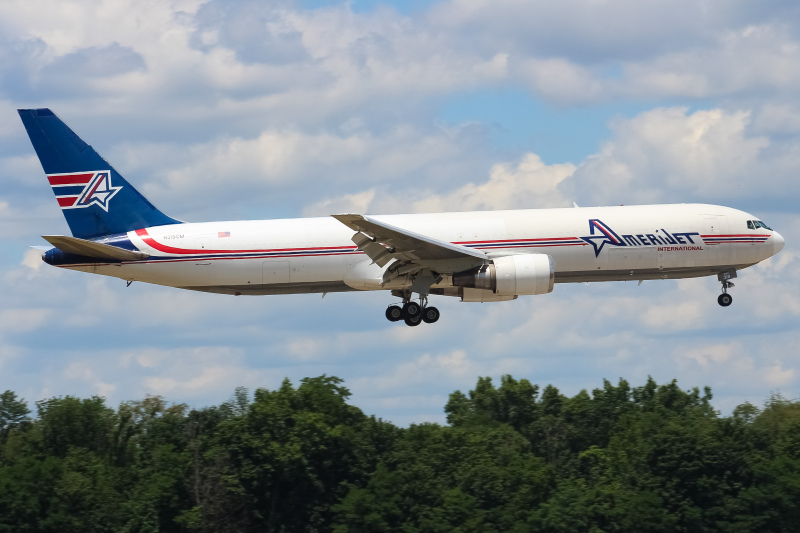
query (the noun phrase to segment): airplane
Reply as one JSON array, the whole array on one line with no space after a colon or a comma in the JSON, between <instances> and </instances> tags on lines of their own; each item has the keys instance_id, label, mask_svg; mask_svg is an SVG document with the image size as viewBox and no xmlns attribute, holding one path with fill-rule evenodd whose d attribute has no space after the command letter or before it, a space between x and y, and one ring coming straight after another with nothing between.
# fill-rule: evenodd
<instances>
[{"instance_id":1,"label":"airplane","mask_svg":"<svg viewBox=\"0 0 800 533\"><path fill-rule=\"evenodd\" d=\"M411 326L438 321L441 312L429 304L429 296L454 296L465 302L496 302L552 292L555 283L674 279L716 275L722 287L717 303L725 308L733 303L729 291L738 272L776 254L784 247L784 238L755 216L733 208L701 204L621 206L389 215L343 214L314 218L186 223L162 213L48 108L17 110L73 236L43 235L53 247L41 254L45 262L56 267L136 281L198 291L240 296L385 290L400 301L387 307L386 319Z\"/></svg>"}]
</instances>

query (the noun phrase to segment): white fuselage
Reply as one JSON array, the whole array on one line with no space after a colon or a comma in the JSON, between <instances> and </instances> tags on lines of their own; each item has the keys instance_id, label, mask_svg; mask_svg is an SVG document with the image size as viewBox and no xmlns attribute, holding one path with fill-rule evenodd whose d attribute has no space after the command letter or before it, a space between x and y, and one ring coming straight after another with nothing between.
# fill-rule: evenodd
<instances>
[{"instance_id":1,"label":"white fuselage","mask_svg":"<svg viewBox=\"0 0 800 533\"><path fill-rule=\"evenodd\" d=\"M377 220L424 235L484 251L491 257L515 254L549 254L553 260L556 282L574 282L696 277L745 268L776 254L784 244L777 232L761 227L750 229L747 222L757 218L732 208L698 204L603 207L373 216ZM403 289L409 282L403 278L381 285L382 270L363 254L351 240L355 232L332 217L319 218L191 223L145 228L126 234L133 246L151 257L142 260L113 263L104 262L57 265L67 268L137 281L188 289L231 294L280 294L356 290ZM451 286L451 277L445 275L434 288Z\"/></svg>"}]
</instances>

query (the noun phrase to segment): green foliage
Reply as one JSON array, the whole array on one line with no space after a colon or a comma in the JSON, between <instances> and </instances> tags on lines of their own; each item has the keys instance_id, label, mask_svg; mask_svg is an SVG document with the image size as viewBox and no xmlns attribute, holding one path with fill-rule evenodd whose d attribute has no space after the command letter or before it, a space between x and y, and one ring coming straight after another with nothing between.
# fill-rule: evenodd
<instances>
[{"instance_id":1,"label":"green foliage","mask_svg":"<svg viewBox=\"0 0 800 533\"><path fill-rule=\"evenodd\" d=\"M155 396L109 408L100 397L81 399L69 396L39 401L37 416L32 420L26 402L10 391L0 394L0 531L192 532L479 532L798 531L800 522L800 404L775 395L760 409L746 402L726 418L712 410L710 389L681 389L675 381L660 386L651 379L638 388L624 380L567 398L553 385L539 386L504 375L497 386L486 376L467 394L455 390L445 407L448 425L424 424L401 428L369 416L348 402L351 394L339 378L323 375L294 385L287 380L276 390L238 388L223 405L192 410Z\"/></svg>"},{"instance_id":2,"label":"green foliage","mask_svg":"<svg viewBox=\"0 0 800 533\"><path fill-rule=\"evenodd\" d=\"M0 394L0 442L4 442L10 432L26 423L29 419L30 411L25 403L24 399L17 399L16 395L13 391L7 390Z\"/></svg>"},{"instance_id":3,"label":"green foliage","mask_svg":"<svg viewBox=\"0 0 800 533\"><path fill-rule=\"evenodd\" d=\"M109 438L114 424L114 411L105 406L103 398L96 396L82 400L69 396L61 398L54 398L37 402L39 426L42 434L42 446L45 453L64 458L72 447L80 447L104 457L111 451Z\"/></svg>"}]
</instances>

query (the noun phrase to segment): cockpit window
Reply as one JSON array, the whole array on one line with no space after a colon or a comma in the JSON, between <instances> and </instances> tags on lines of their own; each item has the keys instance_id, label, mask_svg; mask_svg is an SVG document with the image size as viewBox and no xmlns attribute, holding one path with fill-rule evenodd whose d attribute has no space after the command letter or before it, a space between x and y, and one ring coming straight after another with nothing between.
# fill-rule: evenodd
<instances>
[{"instance_id":1,"label":"cockpit window","mask_svg":"<svg viewBox=\"0 0 800 533\"><path fill-rule=\"evenodd\" d=\"M759 220L755 220L754 223L756 228L763 228L771 231L773 230L769 227L763 222Z\"/></svg>"},{"instance_id":2,"label":"cockpit window","mask_svg":"<svg viewBox=\"0 0 800 533\"><path fill-rule=\"evenodd\" d=\"M754 230L755 228L754 221L748 219L747 224L748 229Z\"/></svg>"}]
</instances>

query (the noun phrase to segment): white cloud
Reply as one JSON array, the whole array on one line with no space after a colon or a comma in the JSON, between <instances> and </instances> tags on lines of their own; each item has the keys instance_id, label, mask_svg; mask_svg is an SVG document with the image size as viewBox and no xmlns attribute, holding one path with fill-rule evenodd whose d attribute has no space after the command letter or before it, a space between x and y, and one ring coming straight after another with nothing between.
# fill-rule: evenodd
<instances>
[{"instance_id":1,"label":"white cloud","mask_svg":"<svg viewBox=\"0 0 800 533\"><path fill-rule=\"evenodd\" d=\"M131 375L132 379L126 384L128 389L138 390L140 394L163 395L172 398L195 400L211 394L219 398L223 398L238 386L243 385L252 387L264 378L264 372L247 368L244 362L242 350L227 346L206 346L191 348L185 347L173 349L155 348L120 350L112 360L117 362L116 366L105 366L104 373L119 381L121 373Z\"/></svg>"},{"instance_id":2,"label":"white cloud","mask_svg":"<svg viewBox=\"0 0 800 533\"><path fill-rule=\"evenodd\" d=\"M32 37L40 38L49 43L55 55L64 55L78 49L96 46L103 46L115 41L127 46L148 47L155 52L160 46L163 56L170 56L170 49L164 46L171 40L171 33L180 27L174 16L179 13L193 13L203 4L205 0L144 0L134 5L122 0L104 0L100 3L74 0L52 4L42 1L8 0L1 5L3 33L17 38Z\"/></svg>"},{"instance_id":3,"label":"white cloud","mask_svg":"<svg viewBox=\"0 0 800 533\"><path fill-rule=\"evenodd\" d=\"M375 199L376 189L374 188L362 192L351 194L347 194L337 197L326 199L306 207L303 211L304 216L326 216L331 214L344 213L367 213L371 212L370 206Z\"/></svg>"},{"instance_id":4,"label":"white cloud","mask_svg":"<svg viewBox=\"0 0 800 533\"><path fill-rule=\"evenodd\" d=\"M567 164L545 165L536 154L527 153L516 163L499 163L492 166L486 181L476 183L470 182L454 190L438 193L433 190L419 187L414 183L402 183L390 192L378 192L375 187L359 193L343 195L318 202L307 207L303 213L321 215L345 212L368 213L472 211L528 208L565 207L569 203L559 190L559 185L575 171L575 165Z\"/></svg>"},{"instance_id":5,"label":"white cloud","mask_svg":"<svg viewBox=\"0 0 800 533\"><path fill-rule=\"evenodd\" d=\"M762 167L759 156L769 144L767 137L748 136L749 113L744 111L727 112L721 109L701 110L690 113L684 107L656 109L642 113L630 119L619 119L612 124L614 135L598 154L587 159L575 172L575 186L585 198L591 198L591 203L611 205L622 203L650 203L672 199L726 198L749 195L755 188L754 177Z\"/></svg>"},{"instance_id":6,"label":"white cloud","mask_svg":"<svg viewBox=\"0 0 800 533\"><path fill-rule=\"evenodd\" d=\"M559 192L558 186L575 171L575 166L569 163L563 164L545 165L536 154L529 153L524 155L516 166L505 163L495 165L491 168L488 182L477 184L469 183L450 193L439 195L431 195L415 203L413 211L428 212L486 210L547 207L564 207L569 203Z\"/></svg>"},{"instance_id":7,"label":"white cloud","mask_svg":"<svg viewBox=\"0 0 800 533\"><path fill-rule=\"evenodd\" d=\"M708 306L696 301L688 301L676 305L672 305L668 307L658 306L654 306L647 309L642 316L642 322L649 327L656 327L663 331L674 330L683 331L691 329L697 329L706 325L705 318L705 312Z\"/></svg>"},{"instance_id":8,"label":"white cloud","mask_svg":"<svg viewBox=\"0 0 800 533\"><path fill-rule=\"evenodd\" d=\"M278 201L263 202L264 198L290 195L291 202L316 200L315 205L306 208L305 215L326 215L343 210L362 209L373 204L376 185L410 185L420 190L419 184L439 187L475 174L475 167L483 165L488 153L477 145L478 141L467 128L425 132L408 125L398 125L379 135L358 129L347 133L303 133L297 130L267 130L255 138L218 139L184 148L174 145L126 145L112 154L122 162L116 165L127 177L150 176L137 187L173 216L190 220L202 220L203 215L218 218L235 217L235 213L224 214L234 207L256 209L287 207ZM341 195L333 191L358 190L367 185L366 191ZM180 211L186 209L195 210L185 215Z\"/></svg>"},{"instance_id":9,"label":"white cloud","mask_svg":"<svg viewBox=\"0 0 800 533\"><path fill-rule=\"evenodd\" d=\"M716 366L724 364L737 355L742 356L743 349L740 342L733 342L713 345L690 349L683 353L682 356L692 360L702 367Z\"/></svg>"},{"instance_id":10,"label":"white cloud","mask_svg":"<svg viewBox=\"0 0 800 533\"><path fill-rule=\"evenodd\" d=\"M519 61L515 74L527 81L534 92L547 100L560 104L578 104L608 99L606 84L590 69L566 59L558 58L539 59L532 58Z\"/></svg>"},{"instance_id":11,"label":"white cloud","mask_svg":"<svg viewBox=\"0 0 800 533\"><path fill-rule=\"evenodd\" d=\"M206 406L224 400L236 385L277 387L282 378L326 374L343 376L363 409L401 421L442 420L441 408L453 388L471 389L478 375L510 374L560 386L568 395L621 375L638 385L651 373L660 383L677 377L683 386L711 384L723 409L750 395L756 403L778 385L794 396L798 391L797 333L800 224L795 213L796 168L800 167L797 30L788 4L568 0L563 3L455 0L404 17L388 7L357 14L349 4L302 10L290 2L106 1L8 0L0 4L0 68L3 116L13 117L13 107L50 105L168 212L206 219L257 213L274 206L285 216L349 211L394 212L565 206L574 199L583 205L687 201L752 205L788 239L782 255L740 274L731 309L716 306L719 285L714 279L558 286L551 295L480 305L435 298L444 316L435 326L404 327L382 319L387 294L235 298L125 282L43 267L34 250L23 256L21 241L37 245L41 234L67 232L18 124L0 120L4 149L0 172L7 186L0 201L2 349L3 372L32 400L51 394L105 394L122 401L156 393ZM515 148L493 146L485 124L444 129L437 114L453 94L528 86L535 105L583 106L574 127L576 139L597 126L597 103L617 105L623 115L664 99L682 104L617 118L602 150L579 165L547 165L521 135ZM544 136L554 124L533 120L528 130Z\"/></svg>"},{"instance_id":12,"label":"white cloud","mask_svg":"<svg viewBox=\"0 0 800 533\"><path fill-rule=\"evenodd\" d=\"M767 385L776 386L783 386L793 384L798 372L793 368L785 369L779 364L763 369L763 379Z\"/></svg>"},{"instance_id":13,"label":"white cloud","mask_svg":"<svg viewBox=\"0 0 800 533\"><path fill-rule=\"evenodd\" d=\"M15 309L8 309L0 311L0 331L7 333L12 332L16 333L34 331L40 328L48 321L52 314L51 309L41 308L17 308Z\"/></svg>"},{"instance_id":14,"label":"white cloud","mask_svg":"<svg viewBox=\"0 0 800 533\"><path fill-rule=\"evenodd\" d=\"M320 340L306 337L307 338L300 338L289 341L286 346L287 352L293 356L303 360L312 360L317 358L323 353L325 346Z\"/></svg>"},{"instance_id":15,"label":"white cloud","mask_svg":"<svg viewBox=\"0 0 800 533\"><path fill-rule=\"evenodd\" d=\"M0 173L8 176L10 180L23 184L30 183L32 179L40 179L43 186L46 182L41 174L42 172L42 167L35 155L33 153L22 156L13 156L0 159ZM15 136L19 136L22 132L21 123L19 128L14 128L14 132ZM14 121L8 121L12 124L17 125ZM44 189L44 187L39 188Z\"/></svg>"},{"instance_id":16,"label":"white cloud","mask_svg":"<svg viewBox=\"0 0 800 533\"><path fill-rule=\"evenodd\" d=\"M40 270L44 263L42 259L42 251L37 249L28 249L25 253L21 264L30 269L36 271Z\"/></svg>"},{"instance_id":17,"label":"white cloud","mask_svg":"<svg viewBox=\"0 0 800 533\"><path fill-rule=\"evenodd\" d=\"M479 367L470 359L465 351L457 349L447 353L433 355L426 353L411 361L398 364L387 375L355 380L353 387L363 390L367 390L374 395L378 391L393 391L413 383L418 387L421 382L444 381L452 382L466 377L471 378L480 373Z\"/></svg>"},{"instance_id":18,"label":"white cloud","mask_svg":"<svg viewBox=\"0 0 800 533\"><path fill-rule=\"evenodd\" d=\"M683 96L702 97L742 94L757 90L782 93L800 88L800 76L795 67L800 59L800 48L799 44L784 27L773 23L722 32L713 46L698 48L690 48L665 54L650 61L632 64L625 67L632 94L660 96Z\"/></svg>"},{"instance_id":19,"label":"white cloud","mask_svg":"<svg viewBox=\"0 0 800 533\"><path fill-rule=\"evenodd\" d=\"M781 103L768 103L761 106L756 115L754 121L754 129L761 133L782 134L796 134L800 133L800 109L797 104Z\"/></svg>"},{"instance_id":20,"label":"white cloud","mask_svg":"<svg viewBox=\"0 0 800 533\"><path fill-rule=\"evenodd\" d=\"M719 203L733 199L750 200L772 194L772 190L759 188L756 176L769 175L773 187L789 186L795 175L790 170L798 159L796 143L765 159L765 152L772 147L767 136L754 136L749 131L750 113L746 111L728 111L716 108L689 113L686 107L673 107L645 111L629 119L617 118L612 125L613 137L605 143L600 153L589 157L577 167L571 164L545 165L537 154L525 153L517 163L498 163L492 166L485 181L476 180L442 192L404 182L331 198L312 204L304 210L308 214L327 214L334 211L379 212L430 212L553 207L566 207L573 198L585 205L644 204L670 202L700 202Z\"/></svg>"},{"instance_id":21,"label":"white cloud","mask_svg":"<svg viewBox=\"0 0 800 533\"><path fill-rule=\"evenodd\" d=\"M21 356L21 351L19 348L6 344L8 343L3 342L0 346L0 371L3 371L5 366Z\"/></svg>"},{"instance_id":22,"label":"white cloud","mask_svg":"<svg viewBox=\"0 0 800 533\"><path fill-rule=\"evenodd\" d=\"M232 384L236 383L237 378L240 373L227 366L213 366L211 367L203 368L199 375L196 374L189 379L158 376L154 377L145 378L145 389L151 393L156 395L179 394L192 394L199 390L206 390L213 386L217 386L221 383L227 383L230 390Z\"/></svg>"}]
</instances>

